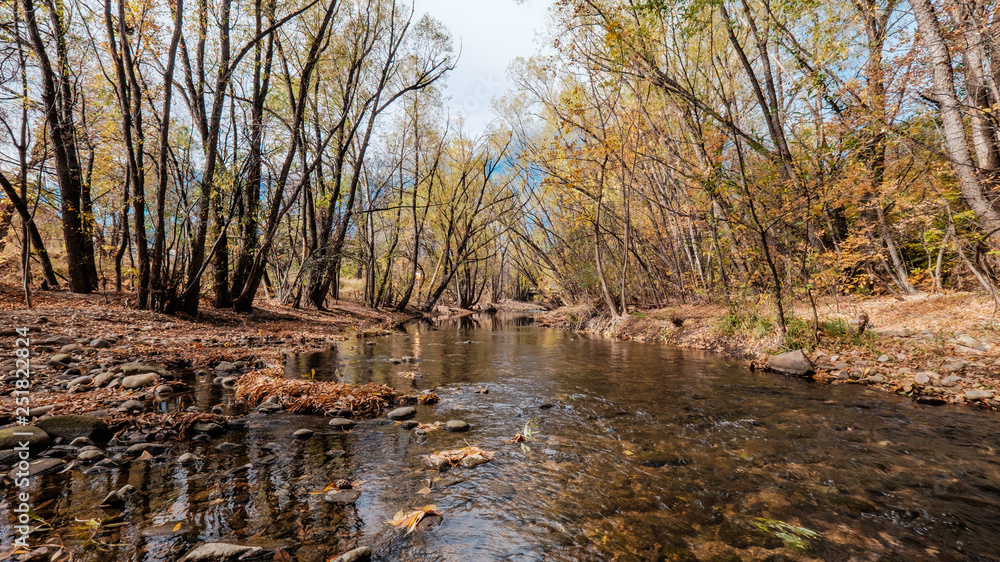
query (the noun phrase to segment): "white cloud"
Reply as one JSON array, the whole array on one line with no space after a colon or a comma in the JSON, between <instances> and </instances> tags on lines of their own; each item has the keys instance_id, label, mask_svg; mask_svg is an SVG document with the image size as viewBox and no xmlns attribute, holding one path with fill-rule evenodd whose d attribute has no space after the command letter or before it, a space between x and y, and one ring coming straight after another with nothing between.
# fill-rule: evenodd
<instances>
[{"instance_id":1,"label":"white cloud","mask_svg":"<svg viewBox=\"0 0 1000 562\"><path fill-rule=\"evenodd\" d=\"M414 8L417 16L426 13L442 22L451 32L456 50L461 49L461 55L456 68L448 78L447 94L451 99L449 106L452 115L462 114L465 120L465 129L471 133L480 132L491 119L490 98L502 95L509 87L505 69L516 57L529 57L545 47L538 35L545 30L547 10L553 0L528 0L520 4L512 0L415 0Z\"/></svg>"}]
</instances>

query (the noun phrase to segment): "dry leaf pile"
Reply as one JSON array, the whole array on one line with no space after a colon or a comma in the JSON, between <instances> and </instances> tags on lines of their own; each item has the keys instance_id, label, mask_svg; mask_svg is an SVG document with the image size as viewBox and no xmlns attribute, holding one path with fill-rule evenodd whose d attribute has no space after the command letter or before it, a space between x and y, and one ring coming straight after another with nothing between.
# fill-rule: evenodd
<instances>
[{"instance_id":1,"label":"dry leaf pile","mask_svg":"<svg viewBox=\"0 0 1000 562\"><path fill-rule=\"evenodd\" d=\"M396 391L387 385L370 383L357 386L338 382L333 382L298 380L285 378L280 367L261 370L251 371L240 378L236 386L236 397L252 406L257 406L270 396L277 396L280 404L292 412L321 414L346 408L356 415L367 416L375 416L389 405L397 396Z\"/></svg>"},{"instance_id":2,"label":"dry leaf pile","mask_svg":"<svg viewBox=\"0 0 1000 562\"><path fill-rule=\"evenodd\" d=\"M184 436L192 433L192 426L197 423L215 423L225 426L227 418L220 415L201 412L193 412L175 411L168 413L149 412L136 416L124 413L115 413L105 419L108 426L122 434L129 431L139 430L145 433L158 432L180 436Z\"/></svg>"}]
</instances>

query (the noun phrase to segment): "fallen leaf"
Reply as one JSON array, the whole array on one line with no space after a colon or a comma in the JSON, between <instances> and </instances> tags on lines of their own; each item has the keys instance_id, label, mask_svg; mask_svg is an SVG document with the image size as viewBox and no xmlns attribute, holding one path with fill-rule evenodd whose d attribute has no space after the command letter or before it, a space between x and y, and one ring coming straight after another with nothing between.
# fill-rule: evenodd
<instances>
[{"instance_id":1,"label":"fallen leaf","mask_svg":"<svg viewBox=\"0 0 1000 562\"><path fill-rule=\"evenodd\" d=\"M385 522L401 529L406 527L407 531L409 535L417 526L423 518L429 515L442 515L436 509L436 505L429 504L407 513L400 509L391 520Z\"/></svg>"},{"instance_id":2,"label":"fallen leaf","mask_svg":"<svg viewBox=\"0 0 1000 562\"><path fill-rule=\"evenodd\" d=\"M152 460L153 456L148 452L150 451L144 451L137 460L143 461Z\"/></svg>"},{"instance_id":3,"label":"fallen leaf","mask_svg":"<svg viewBox=\"0 0 1000 562\"><path fill-rule=\"evenodd\" d=\"M424 495L429 494L433 491L428 487L424 487L416 492L418 494Z\"/></svg>"}]
</instances>

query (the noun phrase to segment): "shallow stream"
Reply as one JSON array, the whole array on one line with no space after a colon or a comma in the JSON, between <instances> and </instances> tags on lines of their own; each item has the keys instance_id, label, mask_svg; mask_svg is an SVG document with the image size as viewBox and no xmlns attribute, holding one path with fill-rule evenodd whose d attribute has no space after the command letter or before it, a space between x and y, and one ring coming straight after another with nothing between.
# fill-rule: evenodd
<instances>
[{"instance_id":1,"label":"shallow stream","mask_svg":"<svg viewBox=\"0 0 1000 562\"><path fill-rule=\"evenodd\" d=\"M435 325L415 325L385 338L344 342L329 350L288 358L288 375L385 383L402 390L434 389L441 403L417 408L421 424L458 419L471 423L470 432L429 431L425 436L384 419L363 421L348 433L331 430L320 416L248 414L246 427L202 443L178 443L156 461L136 461L106 473L84 474L79 470L40 477L32 494L39 515L56 525L76 527L80 560L175 560L201 542L218 541L286 548L295 561L321 561L357 546L371 546L379 560L1000 560L1000 415L951 406L932 407L857 386L825 386L793 378L751 372L721 357L659 345L609 341L533 326L529 316L481 316ZM423 466L423 455L468 445L498 452L490 463L438 473ZM443 517L438 525L408 533L385 523L397 512L433 503ZM232 392L207 382L181 398L181 407L231 404ZM351 480L361 496L352 506L326 503L322 490L338 479ZM98 508L103 496L128 483L140 490L121 511ZM118 546L98 547L78 520L120 521L123 525L100 539ZM525 449L508 441L528 425L533 429ZM179 465L176 458L187 451L204 458L192 466ZM301 427L318 431L311 439L297 440L290 434ZM8 545L10 529L0 527L0 537ZM224 451L215 448L224 441L238 446ZM408 355L418 362L393 362Z\"/></svg>"}]
</instances>

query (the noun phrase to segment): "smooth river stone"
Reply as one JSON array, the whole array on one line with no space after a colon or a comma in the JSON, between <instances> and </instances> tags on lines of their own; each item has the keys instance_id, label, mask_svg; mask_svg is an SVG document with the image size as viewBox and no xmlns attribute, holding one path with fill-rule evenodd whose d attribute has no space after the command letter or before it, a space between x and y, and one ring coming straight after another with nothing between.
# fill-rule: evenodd
<instances>
[{"instance_id":1,"label":"smooth river stone","mask_svg":"<svg viewBox=\"0 0 1000 562\"><path fill-rule=\"evenodd\" d=\"M351 504L357 501L360 497L361 493L356 490L331 490L324 495L324 500L331 503L340 504Z\"/></svg>"},{"instance_id":2,"label":"smooth river stone","mask_svg":"<svg viewBox=\"0 0 1000 562\"><path fill-rule=\"evenodd\" d=\"M330 420L328 425L335 428L346 430L352 428L357 424L352 420L340 417L335 417Z\"/></svg>"},{"instance_id":3,"label":"smooth river stone","mask_svg":"<svg viewBox=\"0 0 1000 562\"><path fill-rule=\"evenodd\" d=\"M405 406L393 410L389 412L386 416L389 420L402 420L410 418L416 416L416 409L411 406Z\"/></svg>"}]
</instances>

